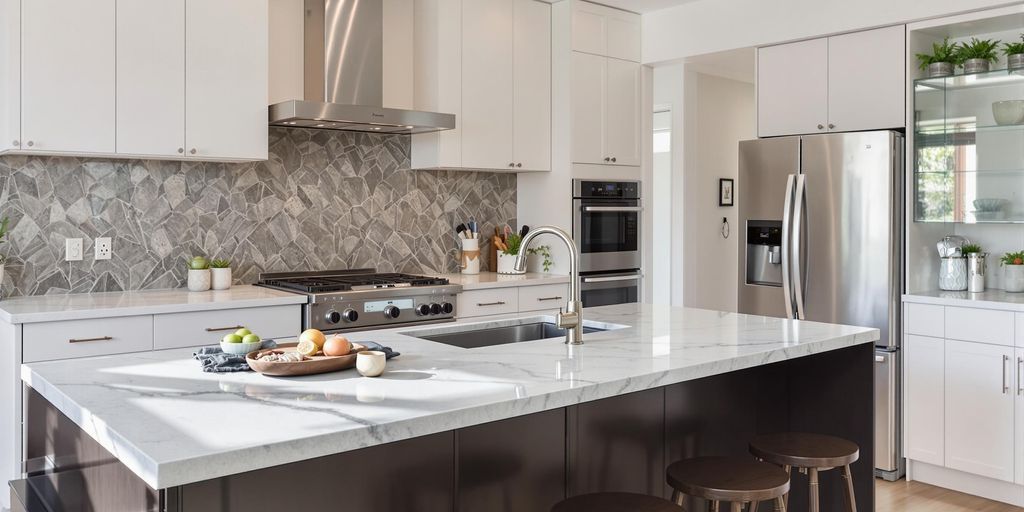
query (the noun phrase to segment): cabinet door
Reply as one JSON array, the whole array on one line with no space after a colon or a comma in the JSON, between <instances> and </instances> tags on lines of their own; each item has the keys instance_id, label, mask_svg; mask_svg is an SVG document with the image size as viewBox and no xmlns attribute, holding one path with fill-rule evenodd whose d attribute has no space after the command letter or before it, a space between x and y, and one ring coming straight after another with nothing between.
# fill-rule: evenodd
<instances>
[{"instance_id":1,"label":"cabinet door","mask_svg":"<svg viewBox=\"0 0 1024 512\"><path fill-rule=\"evenodd\" d=\"M533 0L514 0L515 5L514 28L514 96L513 129L514 159L518 169L550 171L551 162L551 9L549 4Z\"/></svg>"},{"instance_id":2,"label":"cabinet door","mask_svg":"<svg viewBox=\"0 0 1024 512\"><path fill-rule=\"evenodd\" d=\"M0 153L21 148L20 139L20 65L21 61L20 28L20 2L12 1L0 1L0 55L6 56L0 63Z\"/></svg>"},{"instance_id":3,"label":"cabinet door","mask_svg":"<svg viewBox=\"0 0 1024 512\"><path fill-rule=\"evenodd\" d=\"M572 50L597 55L604 55L606 51L605 20L604 7L586 2L575 2L573 6L572 19Z\"/></svg>"},{"instance_id":4,"label":"cabinet door","mask_svg":"<svg viewBox=\"0 0 1024 512\"><path fill-rule=\"evenodd\" d=\"M462 42L463 90L461 119L462 149L462 166L469 168L499 168L508 169L514 167L513 154L513 0L474 0L463 4L463 38Z\"/></svg>"},{"instance_id":5,"label":"cabinet door","mask_svg":"<svg viewBox=\"0 0 1024 512\"><path fill-rule=\"evenodd\" d=\"M640 88L641 66L636 63L607 57L606 62L605 106L603 143L605 155L615 165L639 166L641 157L640 152Z\"/></svg>"},{"instance_id":6,"label":"cabinet door","mask_svg":"<svg viewBox=\"0 0 1024 512\"><path fill-rule=\"evenodd\" d=\"M758 133L760 137L814 133L825 131L828 115L828 43L826 38L768 47L758 49L757 86Z\"/></svg>"},{"instance_id":7,"label":"cabinet door","mask_svg":"<svg viewBox=\"0 0 1024 512\"><path fill-rule=\"evenodd\" d=\"M1015 425L1015 484L1024 485L1024 349L1016 349L1014 378L1015 398L1015 412L1016 416Z\"/></svg>"},{"instance_id":8,"label":"cabinet door","mask_svg":"<svg viewBox=\"0 0 1024 512\"><path fill-rule=\"evenodd\" d=\"M641 24L639 15L625 11L587 2L580 1L573 3L572 24L572 50L581 52L639 62L641 57Z\"/></svg>"},{"instance_id":9,"label":"cabinet door","mask_svg":"<svg viewBox=\"0 0 1024 512\"><path fill-rule=\"evenodd\" d=\"M605 73L606 58L585 53L573 52L572 59L572 89L571 93L572 127L572 162L579 163L603 164L605 155L603 146L604 140L605 112L604 103L606 78Z\"/></svg>"},{"instance_id":10,"label":"cabinet door","mask_svg":"<svg viewBox=\"0 0 1024 512\"><path fill-rule=\"evenodd\" d=\"M246 160L266 160L268 147L267 80L268 37L267 0L186 0L186 77L185 81L186 99L185 134L186 156L202 159Z\"/></svg>"},{"instance_id":11,"label":"cabinet door","mask_svg":"<svg viewBox=\"0 0 1024 512\"><path fill-rule=\"evenodd\" d=\"M606 56L635 62L639 62L641 57L641 40L640 17L635 14L621 11L608 14L605 22L606 42Z\"/></svg>"},{"instance_id":12,"label":"cabinet door","mask_svg":"<svg viewBox=\"0 0 1024 512\"><path fill-rule=\"evenodd\" d=\"M946 340L945 403L945 467L987 477L1012 482L1014 478L1014 391L1012 382L1014 349L986 344Z\"/></svg>"},{"instance_id":13,"label":"cabinet door","mask_svg":"<svg viewBox=\"0 0 1024 512\"><path fill-rule=\"evenodd\" d=\"M117 0L116 109L116 151L121 154L148 155L168 157L184 156L185 139L185 0Z\"/></svg>"},{"instance_id":14,"label":"cabinet door","mask_svg":"<svg viewBox=\"0 0 1024 512\"><path fill-rule=\"evenodd\" d=\"M911 335L906 335L904 349L905 366L904 371L905 382L906 458L941 466L944 464L944 376L945 354L943 339Z\"/></svg>"},{"instance_id":15,"label":"cabinet door","mask_svg":"<svg viewBox=\"0 0 1024 512\"><path fill-rule=\"evenodd\" d=\"M890 27L835 36L828 38L828 118L830 131L855 131L904 127L905 123L905 77L906 73L905 56L905 26Z\"/></svg>"},{"instance_id":16,"label":"cabinet door","mask_svg":"<svg viewBox=\"0 0 1024 512\"><path fill-rule=\"evenodd\" d=\"M22 3L22 149L33 151L87 153L113 153L115 149L115 0L82 0L71 2L60 0L31 0Z\"/></svg>"}]
</instances>

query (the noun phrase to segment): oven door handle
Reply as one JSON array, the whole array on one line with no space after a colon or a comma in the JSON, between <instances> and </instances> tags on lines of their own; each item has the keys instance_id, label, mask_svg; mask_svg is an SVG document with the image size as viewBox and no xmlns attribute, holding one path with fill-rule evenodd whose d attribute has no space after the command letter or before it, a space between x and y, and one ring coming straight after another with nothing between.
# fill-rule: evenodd
<instances>
[{"instance_id":1,"label":"oven door handle","mask_svg":"<svg viewBox=\"0 0 1024 512\"><path fill-rule=\"evenodd\" d=\"M611 282L626 281L639 280L641 276L637 275L633 275L629 276L623 276L601 277L586 277L582 278L582 283L590 283Z\"/></svg>"},{"instance_id":2,"label":"oven door handle","mask_svg":"<svg viewBox=\"0 0 1024 512\"><path fill-rule=\"evenodd\" d=\"M618 207L608 206L604 207L600 206L587 206L582 208L584 212L641 212L643 207Z\"/></svg>"}]
</instances>

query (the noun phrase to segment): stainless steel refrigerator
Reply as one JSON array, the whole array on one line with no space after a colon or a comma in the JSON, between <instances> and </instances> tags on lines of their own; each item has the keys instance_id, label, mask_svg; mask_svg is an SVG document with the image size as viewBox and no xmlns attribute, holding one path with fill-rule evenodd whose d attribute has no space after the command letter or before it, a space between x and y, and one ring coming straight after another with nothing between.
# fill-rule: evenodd
<instances>
[{"instance_id":1,"label":"stainless steel refrigerator","mask_svg":"<svg viewBox=\"0 0 1024 512\"><path fill-rule=\"evenodd\" d=\"M902 288L903 186L904 139L898 132L879 131L772 138L744 141L739 143L739 175L736 190L740 228L738 304L739 312L871 327L882 331L875 353L875 474L893 481L904 474L901 440L900 367L900 292Z\"/></svg>"}]
</instances>

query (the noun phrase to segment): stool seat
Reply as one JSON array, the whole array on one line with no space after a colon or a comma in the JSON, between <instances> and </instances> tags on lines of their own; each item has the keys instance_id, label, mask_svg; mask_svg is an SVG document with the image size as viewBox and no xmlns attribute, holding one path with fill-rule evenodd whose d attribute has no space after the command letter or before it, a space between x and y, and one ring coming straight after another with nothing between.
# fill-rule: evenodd
<instances>
[{"instance_id":1,"label":"stool seat","mask_svg":"<svg viewBox=\"0 0 1024 512\"><path fill-rule=\"evenodd\" d=\"M675 462L667 468L667 483L677 491L687 495L714 501L723 501L737 503L767 501L782 497L790 490L789 475L778 466L746 458L734 457L699 457Z\"/></svg>"},{"instance_id":2,"label":"stool seat","mask_svg":"<svg viewBox=\"0 0 1024 512\"><path fill-rule=\"evenodd\" d=\"M661 498L640 494L616 492L603 492L576 496L559 502L552 508L550 512L684 512L683 508Z\"/></svg>"},{"instance_id":3,"label":"stool seat","mask_svg":"<svg viewBox=\"0 0 1024 512\"><path fill-rule=\"evenodd\" d=\"M852 442L838 437L808 433L778 433L757 436L749 443L750 453L763 460L782 466L790 466L800 468L816 468L820 469L840 467L849 465L859 459L859 447Z\"/></svg>"}]
</instances>

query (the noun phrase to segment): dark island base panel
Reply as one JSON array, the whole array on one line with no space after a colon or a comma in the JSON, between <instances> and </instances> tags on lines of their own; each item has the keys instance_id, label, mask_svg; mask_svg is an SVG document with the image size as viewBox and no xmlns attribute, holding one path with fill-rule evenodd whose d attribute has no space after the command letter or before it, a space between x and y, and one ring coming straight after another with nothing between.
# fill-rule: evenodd
<instances>
[{"instance_id":1,"label":"dark island base panel","mask_svg":"<svg viewBox=\"0 0 1024 512\"><path fill-rule=\"evenodd\" d=\"M696 455L748 455L746 442L756 434L789 430L825 433L851 439L861 447L861 459L852 466L859 511L873 510L873 349L869 344L467 428L158 491L149 488L34 391L28 395L28 457L51 457L58 471L28 478L29 487L46 499L58 499L64 510L159 510L169 512L250 512L254 510L408 511L427 512L507 511L542 512L566 496L597 491L627 491L670 496L663 472L671 461ZM821 474L822 510L842 510L841 477L836 470ZM806 510L807 477L795 474L790 510Z\"/></svg>"}]
</instances>

